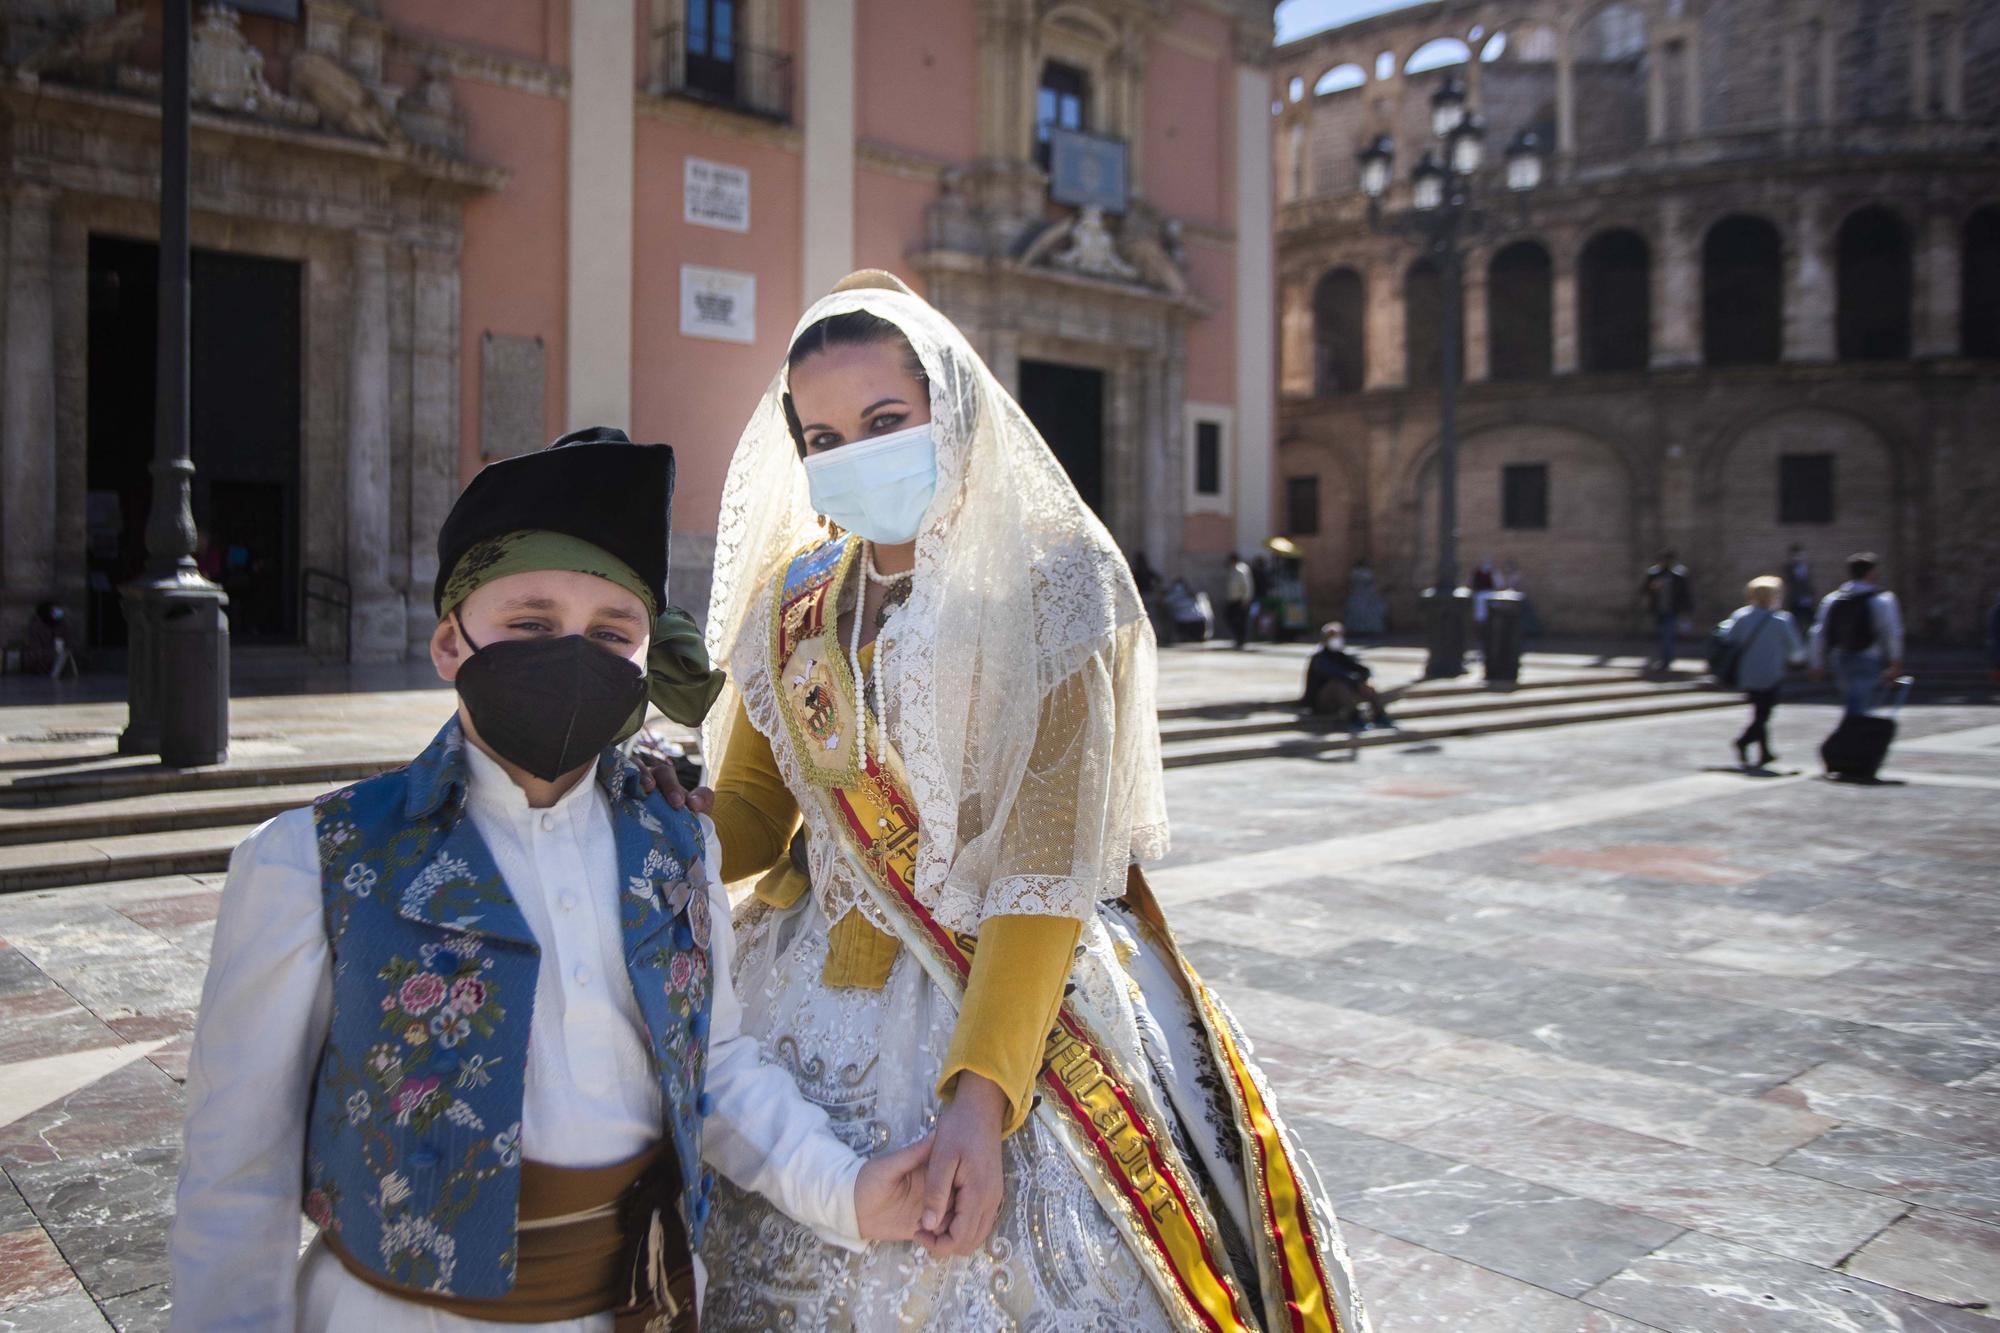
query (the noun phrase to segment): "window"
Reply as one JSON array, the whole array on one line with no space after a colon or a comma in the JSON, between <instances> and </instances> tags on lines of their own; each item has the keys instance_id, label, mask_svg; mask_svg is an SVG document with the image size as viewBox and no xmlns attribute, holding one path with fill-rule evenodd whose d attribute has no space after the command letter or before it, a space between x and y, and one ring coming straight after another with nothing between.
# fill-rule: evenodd
<instances>
[{"instance_id":1,"label":"window","mask_svg":"<svg viewBox=\"0 0 2000 1333\"><path fill-rule=\"evenodd\" d=\"M1198 496L1219 497L1222 492L1222 448L1220 423L1212 420L1204 420L1196 422L1195 448L1195 491Z\"/></svg>"},{"instance_id":2,"label":"window","mask_svg":"<svg viewBox=\"0 0 2000 1333\"><path fill-rule=\"evenodd\" d=\"M1834 456L1830 454L1786 454L1779 457L1779 523L1784 524L1831 524L1834 520Z\"/></svg>"},{"instance_id":3,"label":"window","mask_svg":"<svg viewBox=\"0 0 2000 1333\"><path fill-rule=\"evenodd\" d=\"M1525 529L1536 530L1548 528L1549 468L1546 463L1504 465L1502 471L1502 526L1506 529Z\"/></svg>"},{"instance_id":4,"label":"window","mask_svg":"<svg viewBox=\"0 0 2000 1333\"><path fill-rule=\"evenodd\" d=\"M686 34L686 79L689 89L726 102L733 102L737 94L736 6L734 0L685 0Z\"/></svg>"},{"instance_id":5,"label":"window","mask_svg":"<svg viewBox=\"0 0 2000 1333\"><path fill-rule=\"evenodd\" d=\"M1227 404L1189 402L1184 411L1183 426L1185 513L1230 514L1233 504L1231 478L1233 467L1230 441L1233 428L1233 408Z\"/></svg>"},{"instance_id":6,"label":"window","mask_svg":"<svg viewBox=\"0 0 2000 1333\"><path fill-rule=\"evenodd\" d=\"M1286 534L1292 536L1316 535L1320 529L1319 477L1315 476L1288 478L1285 483Z\"/></svg>"},{"instance_id":7,"label":"window","mask_svg":"<svg viewBox=\"0 0 2000 1333\"><path fill-rule=\"evenodd\" d=\"M1089 77L1083 70L1051 60L1044 65L1037 96L1035 154L1037 165L1047 170L1050 163L1050 146L1052 131L1057 128L1083 131L1088 128Z\"/></svg>"}]
</instances>

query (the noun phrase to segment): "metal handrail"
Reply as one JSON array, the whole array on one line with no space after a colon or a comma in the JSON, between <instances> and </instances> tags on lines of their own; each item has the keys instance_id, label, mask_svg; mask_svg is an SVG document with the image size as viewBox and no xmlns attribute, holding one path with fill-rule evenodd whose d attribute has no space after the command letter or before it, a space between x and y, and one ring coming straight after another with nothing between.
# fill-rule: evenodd
<instances>
[{"instance_id":1,"label":"metal handrail","mask_svg":"<svg viewBox=\"0 0 2000 1333\"><path fill-rule=\"evenodd\" d=\"M684 97L786 124L792 121L792 55L732 38L729 60L690 64L685 23L674 23L654 30L652 91L659 96Z\"/></svg>"}]
</instances>

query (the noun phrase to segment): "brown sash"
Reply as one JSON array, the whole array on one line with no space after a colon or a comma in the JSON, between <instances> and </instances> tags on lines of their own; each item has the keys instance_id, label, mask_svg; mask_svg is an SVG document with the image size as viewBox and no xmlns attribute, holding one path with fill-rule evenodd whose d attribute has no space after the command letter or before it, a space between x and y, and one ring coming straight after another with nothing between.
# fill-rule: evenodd
<instances>
[{"instance_id":1,"label":"brown sash","mask_svg":"<svg viewBox=\"0 0 2000 1333\"><path fill-rule=\"evenodd\" d=\"M507 1324L547 1323L613 1312L615 1333L690 1333L697 1328L692 1259L674 1202L678 1173L673 1150L664 1142L633 1158L599 1168L562 1168L528 1160L521 1164L516 1279L508 1295L497 1298L467 1298L421 1291L399 1285L359 1263L332 1232L321 1232L321 1240L351 1274L370 1286L406 1301L467 1318ZM665 1294L656 1296L649 1279L654 1244L664 1252ZM656 1221L663 1234L652 1236Z\"/></svg>"}]
</instances>

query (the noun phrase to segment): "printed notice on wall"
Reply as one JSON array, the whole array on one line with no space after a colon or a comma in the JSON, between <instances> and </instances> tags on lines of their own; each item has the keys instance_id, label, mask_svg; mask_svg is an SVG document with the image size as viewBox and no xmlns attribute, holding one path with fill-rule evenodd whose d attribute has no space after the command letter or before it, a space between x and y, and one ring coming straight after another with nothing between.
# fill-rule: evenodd
<instances>
[{"instance_id":1,"label":"printed notice on wall","mask_svg":"<svg viewBox=\"0 0 2000 1333\"><path fill-rule=\"evenodd\" d=\"M680 331L683 335L748 344L755 341L755 304L756 278L753 274L684 263L681 267Z\"/></svg>"},{"instance_id":2,"label":"printed notice on wall","mask_svg":"<svg viewBox=\"0 0 2000 1333\"><path fill-rule=\"evenodd\" d=\"M684 218L687 223L746 233L750 226L750 174L749 169L688 156L685 160L684 181Z\"/></svg>"}]
</instances>

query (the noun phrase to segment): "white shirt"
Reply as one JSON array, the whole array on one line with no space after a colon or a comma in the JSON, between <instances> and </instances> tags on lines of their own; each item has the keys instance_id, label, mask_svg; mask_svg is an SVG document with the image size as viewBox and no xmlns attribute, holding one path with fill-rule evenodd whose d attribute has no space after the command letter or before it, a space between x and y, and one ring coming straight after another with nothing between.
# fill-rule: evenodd
<instances>
[{"instance_id":1,"label":"white shirt","mask_svg":"<svg viewBox=\"0 0 2000 1333\"><path fill-rule=\"evenodd\" d=\"M358 1281L318 1244L297 1261L307 1107L331 1017L332 981L312 812L301 808L265 823L236 849L223 893L189 1066L184 1152L170 1244L174 1330L340 1330L522 1333L525 1328L609 1333L610 1314L546 1325L503 1325L464 1319L405 1302ZM468 743L468 816L484 840L541 948L520 1133L525 1157L558 1166L599 1166L630 1158L662 1137L662 1110L646 1029L624 967L617 859L610 803L589 775L548 809L536 810L494 760ZM762 1062L756 1041L741 1032L741 1008L731 981L734 944L713 824L703 816L713 930L707 1091L714 1100L704 1128L703 1158L740 1187L765 1194L832 1244L861 1249L853 1193L863 1160L832 1134L823 1111L805 1100L786 1071Z\"/></svg>"},{"instance_id":2,"label":"white shirt","mask_svg":"<svg viewBox=\"0 0 2000 1333\"><path fill-rule=\"evenodd\" d=\"M1874 593L1868 602L1876 641L1871 650L1883 653L1886 661L1894 662L1902 660L1904 648L1904 629L1898 600L1892 591L1880 590L1871 580L1850 580L1822 598L1810 635L1810 665L1815 669L1824 667L1829 648L1826 642L1828 610L1834 602L1849 594L1862 595Z\"/></svg>"}]
</instances>

